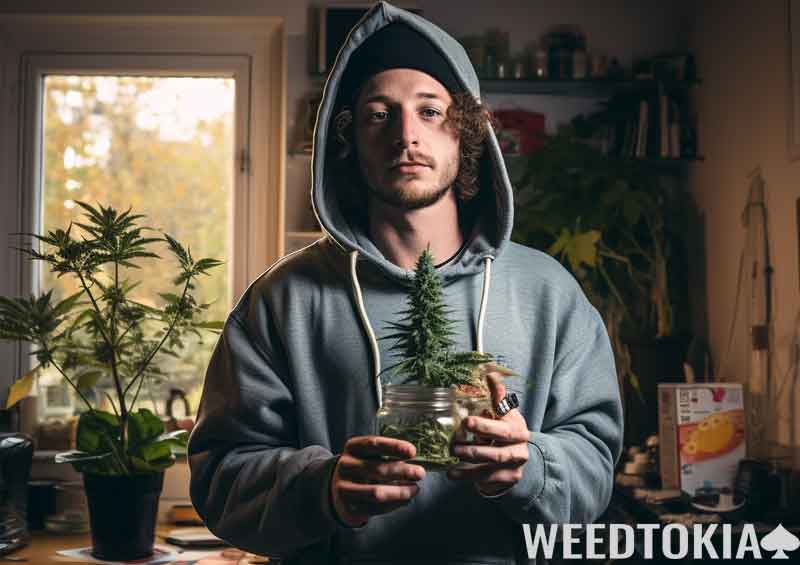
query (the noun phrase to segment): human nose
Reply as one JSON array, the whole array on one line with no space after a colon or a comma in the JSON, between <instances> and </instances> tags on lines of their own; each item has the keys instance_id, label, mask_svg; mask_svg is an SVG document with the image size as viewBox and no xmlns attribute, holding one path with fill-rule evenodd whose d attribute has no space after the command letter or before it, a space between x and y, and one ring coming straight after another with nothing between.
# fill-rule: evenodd
<instances>
[{"instance_id":1,"label":"human nose","mask_svg":"<svg viewBox=\"0 0 800 565\"><path fill-rule=\"evenodd\" d=\"M411 146L418 145L418 140L417 125L412 112L403 112L398 112L398 116L394 125L394 142L397 147L402 149Z\"/></svg>"}]
</instances>

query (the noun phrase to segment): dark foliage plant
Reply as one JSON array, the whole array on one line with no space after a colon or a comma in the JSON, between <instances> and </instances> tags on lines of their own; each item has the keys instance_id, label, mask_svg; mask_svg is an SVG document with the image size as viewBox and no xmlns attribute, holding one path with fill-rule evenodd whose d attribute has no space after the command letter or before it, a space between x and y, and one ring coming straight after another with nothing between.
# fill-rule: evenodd
<instances>
[{"instance_id":1,"label":"dark foliage plant","mask_svg":"<svg viewBox=\"0 0 800 565\"><path fill-rule=\"evenodd\" d=\"M693 202L682 184L658 169L652 161L617 157L604 154L592 143L592 121L578 119L548 139L542 149L525 158L522 173L517 182L514 240L545 251L560 260L579 282L590 300L603 316L614 348L620 377L639 390L638 378L631 369L626 340L651 340L678 334L688 329L687 235Z\"/></svg>"}]
</instances>

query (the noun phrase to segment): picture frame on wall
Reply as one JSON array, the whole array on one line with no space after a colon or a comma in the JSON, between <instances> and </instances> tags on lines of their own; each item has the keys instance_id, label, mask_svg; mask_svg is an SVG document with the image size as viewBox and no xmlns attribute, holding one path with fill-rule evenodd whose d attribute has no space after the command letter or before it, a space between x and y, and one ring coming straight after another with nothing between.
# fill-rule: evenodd
<instances>
[{"instance_id":1,"label":"picture frame on wall","mask_svg":"<svg viewBox=\"0 0 800 565\"><path fill-rule=\"evenodd\" d=\"M787 42L788 50L787 54L788 64L788 102L787 147L789 160L794 161L800 159L800 0L787 0L786 5L787 19Z\"/></svg>"}]
</instances>

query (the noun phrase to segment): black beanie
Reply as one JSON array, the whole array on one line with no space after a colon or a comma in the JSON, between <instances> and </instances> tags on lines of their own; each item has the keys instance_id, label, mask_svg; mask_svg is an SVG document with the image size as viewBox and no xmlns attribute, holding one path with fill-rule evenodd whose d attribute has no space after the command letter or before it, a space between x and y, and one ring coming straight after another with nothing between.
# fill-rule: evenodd
<instances>
[{"instance_id":1,"label":"black beanie","mask_svg":"<svg viewBox=\"0 0 800 565\"><path fill-rule=\"evenodd\" d=\"M340 87L340 103L353 105L360 88L370 77L383 71L395 68L409 68L424 72L436 79L451 93L463 90L449 63L434 44L425 36L407 25L400 23L391 23L373 34L361 45L355 51L348 62Z\"/></svg>"}]
</instances>

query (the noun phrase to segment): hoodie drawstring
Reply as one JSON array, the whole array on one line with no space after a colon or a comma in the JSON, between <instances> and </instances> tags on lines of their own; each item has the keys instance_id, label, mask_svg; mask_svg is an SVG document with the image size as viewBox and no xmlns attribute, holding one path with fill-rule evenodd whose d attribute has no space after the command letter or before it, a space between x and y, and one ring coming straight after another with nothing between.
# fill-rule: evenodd
<instances>
[{"instance_id":1,"label":"hoodie drawstring","mask_svg":"<svg viewBox=\"0 0 800 565\"><path fill-rule=\"evenodd\" d=\"M382 389L380 381L381 365L380 351L376 337L370 322L364 305L363 296L357 274L357 262L358 252L353 250L350 254L350 270L353 289L356 299L357 308L361 321L368 336L370 343L373 360L378 407L382 407Z\"/></svg>"},{"instance_id":2,"label":"hoodie drawstring","mask_svg":"<svg viewBox=\"0 0 800 565\"><path fill-rule=\"evenodd\" d=\"M375 382L378 407L382 407L382 389L380 381L381 365L380 351L376 337L367 314L357 273L357 265L358 251L350 251L350 268L351 280L359 316L369 339L375 374ZM483 331L488 301L491 277L491 265L493 258L488 255L485 259L485 265L483 283L476 334L477 340L477 352L483 353Z\"/></svg>"},{"instance_id":3,"label":"hoodie drawstring","mask_svg":"<svg viewBox=\"0 0 800 565\"><path fill-rule=\"evenodd\" d=\"M483 333L485 317L488 302L491 276L492 257L488 256L485 259L485 265L482 292L476 333L477 341L477 353L484 353L483 344Z\"/></svg>"}]
</instances>

